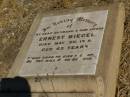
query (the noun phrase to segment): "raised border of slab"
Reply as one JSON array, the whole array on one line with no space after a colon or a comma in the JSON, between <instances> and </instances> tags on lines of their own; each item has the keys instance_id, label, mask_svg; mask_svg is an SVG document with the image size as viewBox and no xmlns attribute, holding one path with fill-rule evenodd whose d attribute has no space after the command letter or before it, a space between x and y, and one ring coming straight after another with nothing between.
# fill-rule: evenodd
<instances>
[{"instance_id":1,"label":"raised border of slab","mask_svg":"<svg viewBox=\"0 0 130 97\"><path fill-rule=\"evenodd\" d=\"M38 76L34 78L35 77L29 77L27 78L30 84L30 85L32 92L43 92L42 88L41 87L41 83L44 87L44 90L47 92L92 92L96 93L97 97L114 97L115 95L116 84L117 80L119 65L120 56L122 39L123 33L124 24L125 18L125 13L124 6L121 2L121 4L115 4L103 7L99 7L81 8L60 10L56 11L46 12L41 12L36 18L30 30L16 59L8 77L12 77L17 76L18 73L22 64L21 64L25 56L30 45L32 40L33 34L36 30L40 21L41 17L51 16L67 14L72 13L88 12L93 11L104 10L108 10L108 18L105 31L101 49L99 60L97 67L96 75L94 76L87 76L89 75L83 76L48 76L38 77ZM38 81L36 81L36 79L41 79Z\"/></svg>"},{"instance_id":2,"label":"raised border of slab","mask_svg":"<svg viewBox=\"0 0 130 97\"><path fill-rule=\"evenodd\" d=\"M16 95L19 97L19 96L22 97L96 97L94 93L1 93L0 96L3 97L7 97L11 96L12 97L12 96L16 97Z\"/></svg>"}]
</instances>

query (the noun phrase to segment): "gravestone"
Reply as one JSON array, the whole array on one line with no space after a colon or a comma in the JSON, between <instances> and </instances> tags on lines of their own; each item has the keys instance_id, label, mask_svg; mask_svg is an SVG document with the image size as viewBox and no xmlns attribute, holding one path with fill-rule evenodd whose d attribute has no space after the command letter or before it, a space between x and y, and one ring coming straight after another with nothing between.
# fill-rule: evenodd
<instances>
[{"instance_id":1,"label":"gravestone","mask_svg":"<svg viewBox=\"0 0 130 97\"><path fill-rule=\"evenodd\" d=\"M115 93L116 85L120 56L122 38L123 30L124 16L125 18L124 12L124 8L123 4L113 4L113 5L91 8L80 8L60 10L49 12L43 13L45 12L40 12L35 19L22 47L18 55L10 72L9 77L17 76L21 76L27 78L30 84L31 90L33 92L43 92L49 96L46 97L54 97L52 96L61 97L67 96L76 97L84 96L89 97L114 97ZM38 96L34 94L34 97Z\"/></svg>"},{"instance_id":2,"label":"gravestone","mask_svg":"<svg viewBox=\"0 0 130 97\"><path fill-rule=\"evenodd\" d=\"M107 10L104 10L100 11L96 11L84 13L72 13L74 14L56 16L44 17L41 20L38 28L36 32L33 37L33 40L30 46L26 56L24 60L23 65L20 71L20 75L25 76L31 76L42 75L40 76L47 75L95 75L97 62L98 62L98 58L101 46L103 36L107 18L108 11Z\"/></svg>"}]
</instances>

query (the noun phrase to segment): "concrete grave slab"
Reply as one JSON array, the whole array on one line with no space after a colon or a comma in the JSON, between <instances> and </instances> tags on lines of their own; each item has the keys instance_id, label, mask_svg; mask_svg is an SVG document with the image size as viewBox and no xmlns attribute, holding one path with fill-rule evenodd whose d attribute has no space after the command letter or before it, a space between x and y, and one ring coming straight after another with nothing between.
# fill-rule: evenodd
<instances>
[{"instance_id":1,"label":"concrete grave slab","mask_svg":"<svg viewBox=\"0 0 130 97\"><path fill-rule=\"evenodd\" d=\"M10 72L9 77L17 76L21 76L27 78L30 84L31 90L33 92L43 92L43 87L45 92L93 92L98 97L114 97L115 95L116 84L118 72L122 39L123 32L123 28L125 17L125 13L123 4L114 4L109 6L86 8L81 8L60 10L49 12L43 12L39 13L34 22L27 36Z\"/></svg>"}]
</instances>

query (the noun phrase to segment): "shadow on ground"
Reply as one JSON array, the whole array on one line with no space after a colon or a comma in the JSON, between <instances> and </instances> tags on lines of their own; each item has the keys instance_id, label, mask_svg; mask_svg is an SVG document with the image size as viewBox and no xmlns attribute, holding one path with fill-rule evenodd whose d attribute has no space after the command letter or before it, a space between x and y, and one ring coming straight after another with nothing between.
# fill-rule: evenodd
<instances>
[{"instance_id":1,"label":"shadow on ground","mask_svg":"<svg viewBox=\"0 0 130 97\"><path fill-rule=\"evenodd\" d=\"M16 78L5 78L0 81L0 97L31 97L30 87L26 79L24 78L18 77L14 77Z\"/></svg>"}]
</instances>

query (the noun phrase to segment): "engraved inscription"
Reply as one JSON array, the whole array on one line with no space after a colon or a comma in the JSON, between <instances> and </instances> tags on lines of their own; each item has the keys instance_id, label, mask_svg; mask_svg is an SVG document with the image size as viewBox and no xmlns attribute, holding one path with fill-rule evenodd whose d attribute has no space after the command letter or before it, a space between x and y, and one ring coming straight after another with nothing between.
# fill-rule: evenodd
<instances>
[{"instance_id":1,"label":"engraved inscription","mask_svg":"<svg viewBox=\"0 0 130 97\"><path fill-rule=\"evenodd\" d=\"M37 75L86 75L84 74L90 75L94 75L96 71L96 65L97 65L102 41L106 23L108 11L106 10L101 10L103 11L98 11L82 13L78 13L66 15L55 16L47 17L43 17L35 34L34 35L33 39L32 44L31 44L22 67L20 71L20 75L28 76Z\"/></svg>"}]
</instances>

